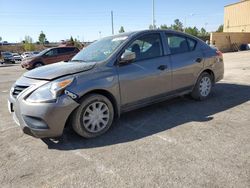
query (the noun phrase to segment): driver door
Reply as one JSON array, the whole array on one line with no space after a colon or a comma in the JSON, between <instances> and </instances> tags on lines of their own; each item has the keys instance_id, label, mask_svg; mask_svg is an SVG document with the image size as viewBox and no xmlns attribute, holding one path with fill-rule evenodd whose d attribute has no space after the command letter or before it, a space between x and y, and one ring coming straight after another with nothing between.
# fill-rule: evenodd
<instances>
[{"instance_id":1,"label":"driver door","mask_svg":"<svg viewBox=\"0 0 250 188\"><path fill-rule=\"evenodd\" d=\"M153 34L146 34L134 40L134 42L124 51L131 51L136 54L136 58L134 62L121 65L118 68L121 98L122 108L127 108L139 105L143 105L143 103L147 103L165 94L170 91L172 87L171 82L171 69L170 60L169 56L164 56L163 49L162 41L160 33L155 33Z\"/></svg>"}]
</instances>

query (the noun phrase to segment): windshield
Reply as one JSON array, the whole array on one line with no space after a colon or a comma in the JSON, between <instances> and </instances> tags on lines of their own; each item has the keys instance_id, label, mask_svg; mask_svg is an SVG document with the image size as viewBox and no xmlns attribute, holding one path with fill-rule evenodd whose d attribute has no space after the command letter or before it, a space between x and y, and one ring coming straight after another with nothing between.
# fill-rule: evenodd
<instances>
[{"instance_id":1,"label":"windshield","mask_svg":"<svg viewBox=\"0 0 250 188\"><path fill-rule=\"evenodd\" d=\"M114 53L114 51L129 37L125 36L115 36L111 37L104 38L93 43L81 51L75 56L73 57L72 61L92 62L96 62L106 60L110 55Z\"/></svg>"}]
</instances>

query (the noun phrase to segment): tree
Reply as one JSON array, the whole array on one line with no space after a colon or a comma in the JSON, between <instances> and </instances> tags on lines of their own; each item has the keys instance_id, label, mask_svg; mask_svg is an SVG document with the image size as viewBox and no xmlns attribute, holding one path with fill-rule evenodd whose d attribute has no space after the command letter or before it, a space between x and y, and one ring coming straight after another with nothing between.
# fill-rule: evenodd
<instances>
[{"instance_id":1,"label":"tree","mask_svg":"<svg viewBox=\"0 0 250 188\"><path fill-rule=\"evenodd\" d=\"M149 29L151 30L155 28L154 27L153 25L149 25Z\"/></svg>"},{"instance_id":2,"label":"tree","mask_svg":"<svg viewBox=\"0 0 250 188\"><path fill-rule=\"evenodd\" d=\"M72 36L70 38L70 42L73 43L74 43L74 40Z\"/></svg>"},{"instance_id":3,"label":"tree","mask_svg":"<svg viewBox=\"0 0 250 188\"><path fill-rule=\"evenodd\" d=\"M183 23L178 19L176 19L175 21L174 19L174 24L171 25L171 29L178 31L184 31L183 27Z\"/></svg>"},{"instance_id":4,"label":"tree","mask_svg":"<svg viewBox=\"0 0 250 188\"><path fill-rule=\"evenodd\" d=\"M189 34L194 36L198 36L200 32L197 27L192 27L194 28L191 27L189 27L185 29L185 32Z\"/></svg>"},{"instance_id":5,"label":"tree","mask_svg":"<svg viewBox=\"0 0 250 188\"><path fill-rule=\"evenodd\" d=\"M160 29L171 29L165 24L163 25L162 26L161 24Z\"/></svg>"},{"instance_id":6,"label":"tree","mask_svg":"<svg viewBox=\"0 0 250 188\"><path fill-rule=\"evenodd\" d=\"M210 34L206 31L206 29L205 28L201 28L200 32L200 36L206 36Z\"/></svg>"},{"instance_id":7,"label":"tree","mask_svg":"<svg viewBox=\"0 0 250 188\"><path fill-rule=\"evenodd\" d=\"M35 49L35 47L33 43L33 39L29 36L25 36L25 40L23 41L24 43L24 47L25 51L34 51Z\"/></svg>"},{"instance_id":8,"label":"tree","mask_svg":"<svg viewBox=\"0 0 250 188\"><path fill-rule=\"evenodd\" d=\"M125 31L123 26L122 25L119 31L119 33L124 33Z\"/></svg>"},{"instance_id":9,"label":"tree","mask_svg":"<svg viewBox=\"0 0 250 188\"><path fill-rule=\"evenodd\" d=\"M223 23L222 25L220 25L216 32L223 32L224 28L224 27Z\"/></svg>"},{"instance_id":10,"label":"tree","mask_svg":"<svg viewBox=\"0 0 250 188\"><path fill-rule=\"evenodd\" d=\"M79 41L75 38L74 42L74 46L78 48L79 49L81 49L83 47L80 41Z\"/></svg>"},{"instance_id":11,"label":"tree","mask_svg":"<svg viewBox=\"0 0 250 188\"><path fill-rule=\"evenodd\" d=\"M46 40L46 36L43 32L42 30L39 36L39 39L38 39L40 43L40 44L44 44Z\"/></svg>"},{"instance_id":12,"label":"tree","mask_svg":"<svg viewBox=\"0 0 250 188\"><path fill-rule=\"evenodd\" d=\"M2 37L0 35L0 41L2 41Z\"/></svg>"}]
</instances>

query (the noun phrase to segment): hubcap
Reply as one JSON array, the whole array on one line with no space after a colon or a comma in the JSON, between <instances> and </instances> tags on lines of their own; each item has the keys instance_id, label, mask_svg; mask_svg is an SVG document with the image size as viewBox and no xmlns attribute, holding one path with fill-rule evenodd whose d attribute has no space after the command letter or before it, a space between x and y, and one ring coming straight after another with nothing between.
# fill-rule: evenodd
<instances>
[{"instance_id":1,"label":"hubcap","mask_svg":"<svg viewBox=\"0 0 250 188\"><path fill-rule=\"evenodd\" d=\"M105 103L101 102L94 102L87 107L83 115L83 124L84 126L87 130L88 131L92 133L96 133L102 131L107 125L109 121L109 116L110 114L108 106Z\"/></svg>"},{"instance_id":2,"label":"hubcap","mask_svg":"<svg viewBox=\"0 0 250 188\"><path fill-rule=\"evenodd\" d=\"M211 81L209 77L203 77L200 82L200 90L199 88L201 96L206 97L208 96L211 90L211 85L212 87Z\"/></svg>"}]
</instances>

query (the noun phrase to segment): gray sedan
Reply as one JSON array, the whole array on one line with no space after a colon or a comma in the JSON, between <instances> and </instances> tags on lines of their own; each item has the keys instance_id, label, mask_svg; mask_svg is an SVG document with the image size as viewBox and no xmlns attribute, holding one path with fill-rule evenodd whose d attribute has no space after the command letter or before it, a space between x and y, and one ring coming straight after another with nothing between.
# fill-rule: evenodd
<instances>
[{"instance_id":1,"label":"gray sedan","mask_svg":"<svg viewBox=\"0 0 250 188\"><path fill-rule=\"evenodd\" d=\"M129 111L184 94L190 94L195 100L203 100L209 97L213 85L224 77L224 66L222 53L210 47L202 41L192 36L179 32L167 30L147 30L142 31L126 33L101 39L95 42L80 52L69 62L60 62L55 64L49 65L27 72L19 79L16 82L11 89L9 99L9 110L12 114L16 123L20 125L24 132L30 135L41 138L46 137L56 137L61 135L67 122L78 134L86 138L90 138L98 136L106 132L111 126L116 118L119 118L120 114Z\"/></svg>"}]
</instances>

